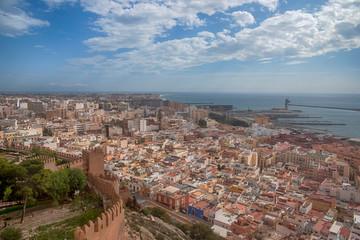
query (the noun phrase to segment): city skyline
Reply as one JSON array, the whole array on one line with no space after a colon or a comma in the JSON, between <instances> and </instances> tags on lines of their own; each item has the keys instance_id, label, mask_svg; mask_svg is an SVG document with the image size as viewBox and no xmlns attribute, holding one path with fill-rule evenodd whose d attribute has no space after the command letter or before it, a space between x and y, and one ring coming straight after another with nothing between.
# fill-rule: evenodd
<instances>
[{"instance_id":1,"label":"city skyline","mask_svg":"<svg viewBox=\"0 0 360 240\"><path fill-rule=\"evenodd\" d=\"M131 91L146 92L235 92L297 93L301 92L316 93L360 93L360 68L358 60L360 56L360 2L352 0L306 1L297 2L281 0L203 1L176 0L172 1L81 1L71 0L15 1L5 0L0 3L0 80L3 92L54 92L58 91L117 92Z\"/></svg>"}]
</instances>

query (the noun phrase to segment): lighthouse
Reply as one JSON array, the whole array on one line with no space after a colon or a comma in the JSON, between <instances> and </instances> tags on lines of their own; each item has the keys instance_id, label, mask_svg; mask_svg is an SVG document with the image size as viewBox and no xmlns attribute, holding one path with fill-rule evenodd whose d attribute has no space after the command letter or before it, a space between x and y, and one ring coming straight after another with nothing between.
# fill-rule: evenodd
<instances>
[{"instance_id":1,"label":"lighthouse","mask_svg":"<svg viewBox=\"0 0 360 240\"><path fill-rule=\"evenodd\" d=\"M285 101L285 110L288 111L288 107L290 102L289 98L286 98Z\"/></svg>"}]
</instances>

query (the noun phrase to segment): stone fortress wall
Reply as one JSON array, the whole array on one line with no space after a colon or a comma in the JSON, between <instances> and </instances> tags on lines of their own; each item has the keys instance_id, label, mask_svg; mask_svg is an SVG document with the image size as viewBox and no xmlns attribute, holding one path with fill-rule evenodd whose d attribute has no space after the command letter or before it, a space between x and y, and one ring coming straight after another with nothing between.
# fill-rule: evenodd
<instances>
[{"instance_id":1,"label":"stone fortress wall","mask_svg":"<svg viewBox=\"0 0 360 240\"><path fill-rule=\"evenodd\" d=\"M89 172L88 179L89 183L99 191L106 196L111 199L112 205L108 210L95 220L95 222L90 221L82 227L77 227L74 233L74 240L99 240L112 239L116 240L121 239L125 239L124 232L124 225L125 221L124 216L124 210L122 204L122 200L119 194L119 184L117 179L111 179L111 176L95 175Z\"/></svg>"},{"instance_id":2,"label":"stone fortress wall","mask_svg":"<svg viewBox=\"0 0 360 240\"><path fill-rule=\"evenodd\" d=\"M93 148L83 151L81 156L74 155L51 150L51 149L40 147L44 150L49 150L57 154L59 159L69 160L71 162L56 166L56 162L55 158L44 156L36 156L44 161L44 167L53 171L65 168L78 168L84 171L88 176L88 183L97 193L110 200L107 210L98 217L94 222L90 221L85 225L81 227L77 227L74 233L74 240L121 240L125 239L124 232L124 226L125 222L124 215L123 202L121 196L128 196L129 194L127 189L123 190L119 193L119 182L116 176L107 175L103 176L104 170L104 153L102 148ZM31 151L32 147L38 146L36 145L28 147L18 143L13 143L8 148L21 151Z\"/></svg>"}]
</instances>

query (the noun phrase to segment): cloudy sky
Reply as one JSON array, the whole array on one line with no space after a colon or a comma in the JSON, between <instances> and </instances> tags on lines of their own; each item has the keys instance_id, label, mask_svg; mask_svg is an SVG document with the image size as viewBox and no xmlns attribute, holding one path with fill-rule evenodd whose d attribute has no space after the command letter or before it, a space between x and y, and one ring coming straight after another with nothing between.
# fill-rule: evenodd
<instances>
[{"instance_id":1,"label":"cloudy sky","mask_svg":"<svg viewBox=\"0 0 360 240\"><path fill-rule=\"evenodd\" d=\"M119 91L222 92L290 92L333 93L360 93L360 0L168 0L32 0L0 0L0 91Z\"/></svg>"}]
</instances>

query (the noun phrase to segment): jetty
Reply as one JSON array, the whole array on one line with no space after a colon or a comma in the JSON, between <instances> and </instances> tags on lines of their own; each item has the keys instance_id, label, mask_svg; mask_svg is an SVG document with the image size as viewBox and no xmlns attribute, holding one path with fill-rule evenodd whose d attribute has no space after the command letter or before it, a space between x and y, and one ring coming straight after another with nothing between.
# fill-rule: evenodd
<instances>
[{"instance_id":1,"label":"jetty","mask_svg":"<svg viewBox=\"0 0 360 240\"><path fill-rule=\"evenodd\" d=\"M343 123L334 123L330 121L320 121L314 120L306 121L302 120L302 121L291 120L288 120L284 121L278 121L278 122L283 124L300 125L347 125Z\"/></svg>"},{"instance_id":2,"label":"jetty","mask_svg":"<svg viewBox=\"0 0 360 240\"><path fill-rule=\"evenodd\" d=\"M314 108L331 109L338 110L356 111L360 111L360 108L344 108L340 107L324 106L320 106L310 105L294 104L288 104L291 106L307 107Z\"/></svg>"}]
</instances>

